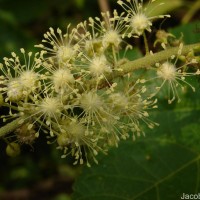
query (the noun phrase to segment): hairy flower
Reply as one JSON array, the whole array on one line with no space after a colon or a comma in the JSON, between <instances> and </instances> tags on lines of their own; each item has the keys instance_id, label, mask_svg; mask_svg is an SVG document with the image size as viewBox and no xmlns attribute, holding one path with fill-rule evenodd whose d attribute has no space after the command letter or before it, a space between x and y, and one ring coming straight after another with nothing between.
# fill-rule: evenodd
<instances>
[{"instance_id":1,"label":"hairy flower","mask_svg":"<svg viewBox=\"0 0 200 200\"><path fill-rule=\"evenodd\" d=\"M3 86L0 90L6 92L7 96L6 101L16 102L23 99L28 97L29 94L34 94L37 89L40 89L40 81L42 77L39 73L40 73L41 61L42 53L36 53L34 56L33 61L31 61L32 55L33 57L32 52L28 52L28 60L27 58L24 49L21 49L21 53L23 54L24 60L22 63L20 59L14 52L12 54L12 58L4 58L4 61L5 65L2 64L0 67L0 71L4 74L1 77Z\"/></svg>"},{"instance_id":2,"label":"hairy flower","mask_svg":"<svg viewBox=\"0 0 200 200\"><path fill-rule=\"evenodd\" d=\"M57 99L53 97L47 97L43 99L38 106L38 110L49 118L55 117L60 111L61 105L61 104L58 99Z\"/></svg>"},{"instance_id":3,"label":"hairy flower","mask_svg":"<svg viewBox=\"0 0 200 200\"><path fill-rule=\"evenodd\" d=\"M55 30L51 27L45 34L41 44L35 46L40 48L41 52L35 54L31 52L27 53L21 48L22 58L11 52L11 58L4 58L4 63L0 65L0 106L8 113L0 116L6 127L0 128L0 135L4 137L9 132L8 139L4 139L8 143L7 152L9 156L18 155L20 151L19 144L31 144L43 132L49 143L57 141L58 149L62 150L62 159L71 154L74 160L74 164L81 164L86 163L89 167L91 158L97 164L96 155L101 152L106 153L109 148L113 146L117 147L121 140L125 140L131 136L134 140L137 136L144 135L143 124L152 130L157 124L150 119L149 110L157 107L157 99L152 98L166 85L168 90L168 102L170 103L176 99L180 100L178 89L183 89L185 84L195 90L191 84L186 81L187 76L199 75L198 62L192 58L197 58L196 50L189 52L190 49L199 45L188 45L184 50L184 55L180 55L183 47L181 43L176 55L171 56L168 60L163 60L167 55L171 55L175 48L170 49L154 55L150 53L146 57L133 60L137 56L135 51L130 51L130 62L125 56L128 49L133 47L125 42L126 37L139 37L143 34L146 52L148 52L148 42L144 31L151 32L154 19L158 18L169 17L169 15L152 16L151 10L163 4L154 0L150 0L151 5L143 6L143 0L117 0L118 4L126 11L119 15L115 9L112 15L108 12L102 13L101 17L89 18L72 29L68 26L65 35L59 28ZM173 35L161 31L157 36L156 42L161 43L163 48L170 46ZM145 77L149 72L152 77L148 81L156 79L162 83L154 81L156 85L152 90ZM155 67L148 66L152 63L151 57L161 63L156 63Z\"/></svg>"},{"instance_id":4,"label":"hairy flower","mask_svg":"<svg viewBox=\"0 0 200 200\"><path fill-rule=\"evenodd\" d=\"M23 92L23 88L20 83L18 79L13 79L13 80L7 83L7 89L6 87L7 93L7 98L5 99L6 101L10 100L12 102L17 102L23 99L24 97Z\"/></svg>"},{"instance_id":5,"label":"hairy flower","mask_svg":"<svg viewBox=\"0 0 200 200\"><path fill-rule=\"evenodd\" d=\"M34 45L37 47L41 48L46 51L49 55L48 56L53 58L57 64L61 67L63 67L70 62L75 60L78 50L79 46L75 41L76 36L76 31L74 28L70 33L69 27L70 29L70 24L67 28L67 33L63 35L62 31L58 28L56 31L56 34L53 28L49 28L49 30L48 32L44 34L44 38L46 38L41 41L47 45L46 47L44 44Z\"/></svg>"},{"instance_id":6,"label":"hairy flower","mask_svg":"<svg viewBox=\"0 0 200 200\"><path fill-rule=\"evenodd\" d=\"M98 119L102 120L101 117L101 113L103 110L103 108L104 104L102 99L95 91L91 91L83 94L79 97L80 101L80 107L83 108L85 117L88 122L88 123L92 123L94 124L100 120Z\"/></svg>"},{"instance_id":7,"label":"hairy flower","mask_svg":"<svg viewBox=\"0 0 200 200\"><path fill-rule=\"evenodd\" d=\"M79 52L83 53L84 54L88 57L92 57L96 55L102 55L102 54L104 50L102 44L102 39L100 38L100 34L99 32L95 30L95 23L94 19L90 17L88 21L86 21L82 22L77 25L77 34L76 34L79 39L78 39L80 42L80 47Z\"/></svg>"},{"instance_id":8,"label":"hairy flower","mask_svg":"<svg viewBox=\"0 0 200 200\"><path fill-rule=\"evenodd\" d=\"M55 91L64 90L65 88L69 88L71 84L72 84L76 81L75 80L73 76L73 74L71 74L71 72L67 69L59 69L55 71L52 76L52 80L53 84L55 87Z\"/></svg>"},{"instance_id":9,"label":"hairy flower","mask_svg":"<svg viewBox=\"0 0 200 200\"><path fill-rule=\"evenodd\" d=\"M105 50L110 47L113 47L118 50L120 45L122 41L123 33L125 27L124 24L123 17L124 13L123 13L120 15L119 16L116 10L114 10L113 15L113 17L112 18L109 12L103 13L101 13L104 20L100 20L102 19L96 17L95 20L90 19L90 24L93 24L95 30L99 32L99 37L102 41L102 43L104 50Z\"/></svg>"},{"instance_id":10,"label":"hairy flower","mask_svg":"<svg viewBox=\"0 0 200 200\"><path fill-rule=\"evenodd\" d=\"M75 104L75 106L80 108L83 109L83 110L79 116L81 116L84 120L88 126L98 126L102 127L103 126L103 122L106 122L108 116L109 119L110 117L110 111L105 102L103 96L98 94L95 90L94 90L86 92L85 92L81 95L78 96L78 100Z\"/></svg>"},{"instance_id":11,"label":"hairy flower","mask_svg":"<svg viewBox=\"0 0 200 200\"><path fill-rule=\"evenodd\" d=\"M84 54L83 53L82 58L76 66L77 68L75 69L80 69L78 70L80 71L75 73L80 74L80 78L81 78L83 82L89 79L93 78L93 80L97 83L94 85L98 85L101 80L105 80L106 81L108 85L110 85L109 81L106 78L106 74L110 74L113 70L112 68L112 64L109 62L107 58L104 54L100 55L96 55L91 58Z\"/></svg>"},{"instance_id":12,"label":"hairy flower","mask_svg":"<svg viewBox=\"0 0 200 200\"><path fill-rule=\"evenodd\" d=\"M163 81L161 85L161 86L155 88L159 91L166 83L168 86L168 102L169 104L173 102L176 98L180 101L180 98L177 89L177 87L181 87L182 90L184 90L184 86L181 84L185 84L188 85L194 92L195 90L195 88L189 83L185 80L185 77L188 76L192 76L196 74L197 73L188 73L183 71L183 66L177 68L174 63L169 62L167 61L158 66L157 72L158 78L162 79Z\"/></svg>"},{"instance_id":13,"label":"hairy flower","mask_svg":"<svg viewBox=\"0 0 200 200\"><path fill-rule=\"evenodd\" d=\"M169 17L169 15L163 15L155 16L151 16L151 14L148 10L148 6L146 7L143 6L143 0L125 0L127 1L126 3L122 0L117 0L118 4L122 6L122 7L127 13L127 17L124 18L124 20L128 23L127 27L127 31L129 38L132 34L133 35L137 37L143 34L145 30L151 32L152 20L156 19L157 18ZM151 3L155 1L156 0L151 0ZM162 3L158 4L161 5L162 5Z\"/></svg>"},{"instance_id":14,"label":"hairy flower","mask_svg":"<svg viewBox=\"0 0 200 200\"><path fill-rule=\"evenodd\" d=\"M95 157L98 153L98 151L104 151L98 146L97 141L98 143L98 138L97 136L93 134L93 132L88 129L83 122L75 118L70 119L72 120L65 119L61 121L61 125L64 132L58 135L57 140L59 147L57 148L65 150L64 151L64 155L63 153L62 158L65 158L69 153L73 156L74 156L75 160L74 164L78 163L83 164L85 159L89 167L90 165L88 157L90 156L97 163L98 163Z\"/></svg>"},{"instance_id":15,"label":"hairy flower","mask_svg":"<svg viewBox=\"0 0 200 200\"><path fill-rule=\"evenodd\" d=\"M107 60L105 56L101 56L99 57L94 57L91 61L90 65L89 66L90 74L91 72L92 76L98 77L103 75L107 72L111 72L112 71Z\"/></svg>"},{"instance_id":16,"label":"hairy flower","mask_svg":"<svg viewBox=\"0 0 200 200\"><path fill-rule=\"evenodd\" d=\"M40 96L39 95L34 97L36 98L31 102L27 102L20 105L18 109L19 109L21 116L24 116L24 120L23 118L21 122L22 123L26 120L27 120L31 121L29 127L34 125L35 124L39 125L39 129L37 132L37 137L41 128L42 128L50 130L50 136L54 136L54 130L51 128L54 126L62 131L59 125L59 121L62 115L62 111L64 110L64 106L63 104L58 97L54 96L51 95L53 94L45 94L44 98Z\"/></svg>"},{"instance_id":17,"label":"hairy flower","mask_svg":"<svg viewBox=\"0 0 200 200\"><path fill-rule=\"evenodd\" d=\"M129 130L133 132L133 139L135 139L135 133L139 136L144 133L141 128L141 123L145 123L148 127L152 129L153 128L158 124L154 122L152 122L149 118L148 120L149 115L147 111L149 109L153 108L157 108L156 104L156 100L154 101L147 101L146 99L142 99L146 91L146 87L145 86L141 86L139 85L145 81L143 80L138 79L134 84L130 84L129 76L131 76L128 74L128 81L122 84L115 88L116 92L111 93L109 96L108 102L110 103L110 106L115 114L116 115L120 116L120 120L119 125L120 129L125 129ZM117 92L118 88L118 87L122 87L123 84L124 91Z\"/></svg>"},{"instance_id":18,"label":"hairy flower","mask_svg":"<svg viewBox=\"0 0 200 200\"><path fill-rule=\"evenodd\" d=\"M108 50L114 51L112 52L118 51L120 46L122 42L123 32L125 28L123 18L123 13L119 16L116 10L114 10L113 15L113 16L109 13L110 12L102 13L101 12L103 20L98 17L92 18L91 17L86 21L82 23L79 24L78 27L80 31L85 33L81 35L82 40L81 44L82 48L81 49L86 55L90 57L95 56L100 56L106 52Z\"/></svg>"},{"instance_id":19,"label":"hairy flower","mask_svg":"<svg viewBox=\"0 0 200 200\"><path fill-rule=\"evenodd\" d=\"M162 63L157 63L156 65L156 69L157 75L154 79L158 79L162 81L161 85L156 87L156 92L151 95L154 96L166 85L167 85L168 93L168 103L171 104L177 97L178 103L181 100L179 96L178 89L179 88L183 90L183 92L185 88L184 85L189 86L194 92L195 90L195 89L190 83L186 81L186 77L191 76L198 75L200 71L192 72L187 72L188 68L189 65L197 63L198 62L194 59L189 62L182 65L178 65L178 58L181 54L182 49L183 45L181 44L178 51L177 55L172 56L169 60Z\"/></svg>"}]
</instances>

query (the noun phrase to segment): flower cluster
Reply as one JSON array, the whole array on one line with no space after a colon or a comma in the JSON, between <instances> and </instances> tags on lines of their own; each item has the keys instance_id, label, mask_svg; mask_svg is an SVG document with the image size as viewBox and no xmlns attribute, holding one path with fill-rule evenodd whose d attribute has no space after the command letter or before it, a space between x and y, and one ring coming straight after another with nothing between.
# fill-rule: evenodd
<instances>
[{"instance_id":1,"label":"flower cluster","mask_svg":"<svg viewBox=\"0 0 200 200\"><path fill-rule=\"evenodd\" d=\"M184 78L187 76L200 74L198 70L194 72L186 72L187 68L190 64L195 64L197 60L191 60L183 65L178 65L178 60L181 55L181 46L177 54L166 61L162 63L157 63L149 69L157 72L154 78L162 80L161 85L157 85L154 91L150 91L146 83L152 79L146 80L137 76L132 72L124 72L124 63L128 62L126 56L121 56L120 52L125 49L124 53L133 46L127 43L126 38L144 35L143 34L146 30L150 32L153 24L153 19L165 17L165 15L152 17L148 15L147 9L143 7L142 1L132 0L117 1L123 8L126 11L120 14L115 10L112 14L108 13L102 13L103 21L99 18L90 18L86 21L82 22L72 29L69 25L65 34L59 28L55 31L52 27L45 34L41 44L35 46L41 50L37 53L27 53L22 48L19 56L14 53L11 54L11 58L4 58L4 63L0 65L0 106L9 107L9 114L0 116L5 123L16 118L20 118L18 127L14 132L16 136L16 141L11 141L18 149L18 143L32 144L41 134L45 133L49 142L56 141L57 146L63 153L63 158L71 154L75 159L74 164L86 162L89 167L91 158L97 163L96 155L100 152L107 153L110 146L118 146L120 140L124 140L129 138L131 134L134 140L137 136L144 135L143 124L152 129L158 124L149 119L149 109L153 109L157 108L157 102L156 95L162 89L164 85L168 84L169 94L169 104L177 98L180 99L177 89L178 86L182 87L184 83L194 89Z\"/></svg>"}]
</instances>

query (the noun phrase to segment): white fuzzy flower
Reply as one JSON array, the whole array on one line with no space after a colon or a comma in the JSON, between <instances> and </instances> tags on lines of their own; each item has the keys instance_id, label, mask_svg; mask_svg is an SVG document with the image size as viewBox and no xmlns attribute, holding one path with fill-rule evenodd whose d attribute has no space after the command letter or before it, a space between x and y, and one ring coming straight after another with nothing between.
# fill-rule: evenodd
<instances>
[{"instance_id":1,"label":"white fuzzy flower","mask_svg":"<svg viewBox=\"0 0 200 200\"><path fill-rule=\"evenodd\" d=\"M70 25L67 28L67 33L63 35L62 31L58 28L56 31L56 34L53 28L49 28L49 31L43 35L45 39L42 40L42 42L48 45L46 46L43 44L35 45L35 46L43 49L46 51L47 51L49 57L55 58L55 62L57 62L62 68L66 64L74 60L75 60L79 46L75 41L76 30L74 28L71 32L69 31ZM51 47L47 46L50 45Z\"/></svg>"},{"instance_id":2,"label":"white fuzzy flower","mask_svg":"<svg viewBox=\"0 0 200 200\"><path fill-rule=\"evenodd\" d=\"M115 48L119 48L119 46L122 40L119 34L114 30L110 30L106 32L104 36L102 41L104 48L106 48L110 46L114 46Z\"/></svg>"},{"instance_id":3,"label":"white fuzzy flower","mask_svg":"<svg viewBox=\"0 0 200 200\"><path fill-rule=\"evenodd\" d=\"M85 93L81 96L80 101L80 105L84 110L84 111L90 115L93 115L100 110L102 110L103 102L100 96L94 91L95 92L92 91Z\"/></svg>"},{"instance_id":4,"label":"white fuzzy flower","mask_svg":"<svg viewBox=\"0 0 200 200\"><path fill-rule=\"evenodd\" d=\"M59 114L60 114L61 109L62 105L58 99L53 97L48 97L44 98L40 103L39 101L38 107L36 112L42 113L42 115L46 116L48 118L53 118Z\"/></svg>"},{"instance_id":5,"label":"white fuzzy flower","mask_svg":"<svg viewBox=\"0 0 200 200\"><path fill-rule=\"evenodd\" d=\"M39 80L39 75L35 72L31 70L27 71L25 71L21 73L18 79L23 89L23 94L27 96L27 95L33 91L35 91L39 86L38 82Z\"/></svg>"},{"instance_id":6,"label":"white fuzzy flower","mask_svg":"<svg viewBox=\"0 0 200 200\"><path fill-rule=\"evenodd\" d=\"M180 87L183 91L184 89L183 83L189 86L194 92L195 90L195 88L189 83L185 80L186 75L187 76L192 76L197 74L195 73L188 73L183 71L183 66L177 68L175 64L168 61L166 61L158 66L157 71L157 75L159 79L163 80L161 86L155 88L159 91L166 83L168 86L168 102L169 104L173 102L176 98L180 101L180 99L177 88Z\"/></svg>"},{"instance_id":7,"label":"white fuzzy flower","mask_svg":"<svg viewBox=\"0 0 200 200\"><path fill-rule=\"evenodd\" d=\"M57 49L56 56L58 60L59 63L63 62L64 63L69 61L73 59L75 55L75 52L72 47L68 46L59 46Z\"/></svg>"},{"instance_id":8,"label":"white fuzzy flower","mask_svg":"<svg viewBox=\"0 0 200 200\"><path fill-rule=\"evenodd\" d=\"M90 74L91 72L92 76L98 77L104 75L104 74L112 71L107 60L105 56L101 55L103 56L98 57L94 57L91 61L90 65L89 66Z\"/></svg>"},{"instance_id":9,"label":"white fuzzy flower","mask_svg":"<svg viewBox=\"0 0 200 200\"><path fill-rule=\"evenodd\" d=\"M157 75L161 78L168 81L174 81L176 78L176 69L175 65L169 62L165 62L159 66L157 70Z\"/></svg>"},{"instance_id":10,"label":"white fuzzy flower","mask_svg":"<svg viewBox=\"0 0 200 200\"><path fill-rule=\"evenodd\" d=\"M102 15L103 20L98 17L95 17L94 19L90 17L87 23L86 22L82 23L81 22L78 26L81 30L85 32L85 33L82 37L82 47L83 51L86 55L91 57L101 55L106 52L104 51L110 50L114 53L119 50L119 48L123 40L122 40L124 29L126 28L124 24L125 24L123 20L123 13L119 16L116 10L114 10L113 15L112 17L109 12L103 13L101 13Z\"/></svg>"},{"instance_id":11,"label":"white fuzzy flower","mask_svg":"<svg viewBox=\"0 0 200 200\"><path fill-rule=\"evenodd\" d=\"M146 91L146 87L144 86L140 86L140 84L144 81L139 79L132 86L130 83L129 77L130 75L128 73L128 81L125 82L125 84L119 85L114 89L117 91L118 89L119 91L120 92L114 92L109 95L108 101L109 105L112 109L112 112L116 114L114 115L120 116L120 122L117 123L119 128L122 133L122 137L123 135L123 131L127 129L127 131L132 131L133 135L133 139L135 139L135 133L138 137L139 136L144 133L141 128L141 123L145 123L149 128L154 128L157 124L149 119L149 115L147 111L147 110L152 108L156 108L156 104L155 106L156 101L148 101L143 99L143 95L144 95ZM123 91L119 90L118 87L122 88L123 86Z\"/></svg>"},{"instance_id":12,"label":"white fuzzy flower","mask_svg":"<svg viewBox=\"0 0 200 200\"><path fill-rule=\"evenodd\" d=\"M103 80L107 81L107 85L112 86L106 78L106 75L111 73L113 71L112 66L112 65L107 59L105 55L96 55L91 58L89 57L85 54L83 54L82 57L82 59L77 62L79 62L76 66L76 74L78 74L83 83L88 80L92 78L94 82L94 84L98 86L99 83Z\"/></svg>"},{"instance_id":13,"label":"white fuzzy flower","mask_svg":"<svg viewBox=\"0 0 200 200\"><path fill-rule=\"evenodd\" d=\"M146 30L150 32L151 30L151 28L150 28L152 25L151 21L143 14L138 14L134 16L133 16L130 21L130 25L133 33L134 33L139 36L143 34L144 30Z\"/></svg>"},{"instance_id":14,"label":"white fuzzy flower","mask_svg":"<svg viewBox=\"0 0 200 200\"><path fill-rule=\"evenodd\" d=\"M120 92L116 92L118 93L111 93L109 96L109 100L111 101L111 105L115 111L121 112L123 110L128 108L129 100L127 96Z\"/></svg>"},{"instance_id":15,"label":"white fuzzy flower","mask_svg":"<svg viewBox=\"0 0 200 200\"><path fill-rule=\"evenodd\" d=\"M146 7L143 6L143 0L126 0L126 2L125 4L125 0L117 0L118 4L122 6L122 7L127 13L127 17L124 18L124 20L128 23L127 26L127 33L128 37L134 36L137 37L143 34L145 30L149 31L150 32L151 31L152 21L153 20L157 18L169 17L169 15L163 15L153 16L149 15L151 14L148 10L148 6ZM164 4L162 2L155 7L162 5ZM150 3L154 2L156 0L151 0Z\"/></svg>"},{"instance_id":16,"label":"white fuzzy flower","mask_svg":"<svg viewBox=\"0 0 200 200\"><path fill-rule=\"evenodd\" d=\"M88 167L90 164L88 158L88 154L92 157L95 162L98 163L95 157L98 153L99 151L103 151L98 145L98 136L95 135L91 133L90 132L87 128L84 123L75 118L71 118L73 119L68 120L65 119L61 121L61 125L64 132L58 135L57 140L58 145L59 145L58 149L63 149L64 151L62 158L65 158L69 153L73 156L74 156L75 160L74 164L78 163L83 164L84 162L84 156Z\"/></svg>"},{"instance_id":17,"label":"white fuzzy flower","mask_svg":"<svg viewBox=\"0 0 200 200\"><path fill-rule=\"evenodd\" d=\"M70 85L74 84L75 80L72 73L67 69L61 69L63 68L56 70L52 75L52 81L55 88L56 93L57 92L61 92L62 93L68 89L72 87Z\"/></svg>"},{"instance_id":18,"label":"white fuzzy flower","mask_svg":"<svg viewBox=\"0 0 200 200\"><path fill-rule=\"evenodd\" d=\"M157 87L156 88L157 91L150 96L155 96L166 84L168 91L168 103L171 104L177 97L178 102L180 102L179 92L178 89L180 89L184 92L185 86L189 86L194 92L195 90L195 89L190 83L186 81L186 77L190 76L194 76L199 74L199 71L193 72L187 72L189 65L197 63L197 61L196 60L192 60L189 62L182 65L178 65L178 58L181 54L182 49L183 45L181 44L178 51L177 55L172 56L169 60L162 63L157 63L156 66L157 77L156 77L151 80L157 79L162 81L161 85Z\"/></svg>"},{"instance_id":19,"label":"white fuzzy flower","mask_svg":"<svg viewBox=\"0 0 200 200\"><path fill-rule=\"evenodd\" d=\"M114 10L113 15L113 17L111 17L109 12L103 13L102 14L103 19L104 17L104 21L102 21L98 18L96 18L96 21L100 24L96 24L97 29L98 29L101 34L102 39L102 43L105 50L110 47L113 47L118 50L122 41L123 36L123 32L125 28L123 18L123 13L120 15L119 16L116 10Z\"/></svg>"},{"instance_id":20,"label":"white fuzzy flower","mask_svg":"<svg viewBox=\"0 0 200 200\"><path fill-rule=\"evenodd\" d=\"M6 101L17 102L23 99L24 97L23 93L23 89L19 81L20 80L15 79L17 80L14 79L8 83L7 86L7 96Z\"/></svg>"},{"instance_id":21,"label":"white fuzzy flower","mask_svg":"<svg viewBox=\"0 0 200 200\"><path fill-rule=\"evenodd\" d=\"M39 128L38 132L37 133L37 138L39 135L39 130L43 127L44 129L42 130L49 129L50 133L50 136L54 136L54 131L53 127L55 126L56 130L62 131L59 125L59 121L61 116L62 116L62 111L64 110L64 106L62 102L61 102L59 98L52 96L52 94L43 94L46 96L42 97L38 95L34 97L36 98L31 102L26 102L19 106L19 110L21 114L21 116L24 116L24 119L22 120L22 124L24 120L29 120L30 126L34 124L38 124Z\"/></svg>"},{"instance_id":22,"label":"white fuzzy flower","mask_svg":"<svg viewBox=\"0 0 200 200\"><path fill-rule=\"evenodd\" d=\"M104 101L104 100L103 96L101 96L94 90L92 91L85 92L77 98L80 100L76 103L75 107L79 107L79 108L83 109L83 110L79 116L81 116L84 120L85 121L87 126L91 126L100 127L100 128L104 127L104 123L107 122L108 118L114 118L116 117L111 114L111 111Z\"/></svg>"},{"instance_id":23,"label":"white fuzzy flower","mask_svg":"<svg viewBox=\"0 0 200 200\"><path fill-rule=\"evenodd\" d=\"M1 64L0 69L0 70L3 74L1 83L3 84L2 90L3 90L5 94L7 91L7 96L8 96L7 100L13 101L15 102L23 99L28 97L29 94L34 94L37 89L40 89L40 81L41 77L39 73L37 72L40 72L41 62L42 53L36 53L32 59L32 55L33 56L32 52L29 52L26 56L25 50L21 48L21 52L25 60L21 61L20 58L13 52L11 58L4 58L4 61L5 65Z\"/></svg>"},{"instance_id":24,"label":"white fuzzy flower","mask_svg":"<svg viewBox=\"0 0 200 200\"><path fill-rule=\"evenodd\" d=\"M79 42L80 46L79 52L85 54L85 56L90 57L92 57L96 55L102 55L104 49L102 45L102 40L100 37L100 33L96 30L95 29L95 21L94 19L90 17L87 23L87 21L82 22L77 25L77 29L83 34L78 34L77 32L77 37L79 38L80 44Z\"/></svg>"}]
</instances>

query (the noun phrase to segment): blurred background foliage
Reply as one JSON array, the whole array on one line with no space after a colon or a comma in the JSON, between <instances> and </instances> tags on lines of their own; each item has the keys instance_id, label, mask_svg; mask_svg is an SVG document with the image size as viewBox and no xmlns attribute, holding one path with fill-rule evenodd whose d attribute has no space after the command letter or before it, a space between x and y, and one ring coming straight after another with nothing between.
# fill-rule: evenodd
<instances>
[{"instance_id":1,"label":"blurred background foliage","mask_svg":"<svg viewBox=\"0 0 200 200\"><path fill-rule=\"evenodd\" d=\"M81 174L82 167L72 167L70 158L66 159L60 159L60 152L55 150L56 144L51 145L47 145L44 139L40 138L33 146L25 146L22 150L22 154L18 157L14 158L10 158L5 155L5 142L0 141L0 199L11 200L29 200L33 199L44 200L69 200L72 193L72 187L74 180ZM67 25L70 23L75 26L79 22L85 20L90 16L99 16L103 8L100 3L107 2L110 9L117 8L120 13L120 9L115 0L36 0L32 1L22 0L0 0L0 63L4 57L9 56L11 52L19 52L19 49L23 47L28 51L35 51L34 45L39 44L43 37L43 34L51 27L55 28L60 27L64 32ZM162 9L154 10L154 14L159 14L170 13L172 18L162 21L156 23L153 31L147 38L152 41L155 37L156 30L161 29L168 29L179 38L182 32L184 36L183 40L189 43L200 41L200 34L194 34L196 30L200 29L200 0L175 0L171 1L165 0L161 0L167 4ZM141 40L138 39L133 41L137 46L141 47Z\"/></svg>"},{"instance_id":2,"label":"blurred background foliage","mask_svg":"<svg viewBox=\"0 0 200 200\"><path fill-rule=\"evenodd\" d=\"M18 51L19 48L23 47L23 48L33 50L33 45L38 43L41 39L50 26L55 28L59 27L64 29L68 23L75 24L81 20L86 19L88 16L93 15L98 12L98 6L97 2L93 1L85 0L76 0L72 1L60 0L52 1L54 0L36 0L32 1L20 0L1 0L0 3L0 44L0 57L7 55L12 51Z\"/></svg>"}]
</instances>

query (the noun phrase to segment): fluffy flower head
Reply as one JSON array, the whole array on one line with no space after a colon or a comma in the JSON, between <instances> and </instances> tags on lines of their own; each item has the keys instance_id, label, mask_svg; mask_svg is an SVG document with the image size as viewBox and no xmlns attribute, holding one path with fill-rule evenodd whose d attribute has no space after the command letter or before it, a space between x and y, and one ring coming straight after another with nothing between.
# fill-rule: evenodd
<instances>
[{"instance_id":1,"label":"fluffy flower head","mask_svg":"<svg viewBox=\"0 0 200 200\"><path fill-rule=\"evenodd\" d=\"M112 30L108 30L110 31L107 31L103 37L103 38L102 42L105 48L107 48L109 46L115 46L115 48L118 48L122 40L120 36L117 32L118 31Z\"/></svg>"},{"instance_id":2,"label":"fluffy flower head","mask_svg":"<svg viewBox=\"0 0 200 200\"><path fill-rule=\"evenodd\" d=\"M141 13L142 14L138 14L134 16L130 19L130 25L132 29L132 32L139 36L142 35L145 29L149 31L151 30L150 27L152 24L149 19L145 15Z\"/></svg>"},{"instance_id":3,"label":"fluffy flower head","mask_svg":"<svg viewBox=\"0 0 200 200\"><path fill-rule=\"evenodd\" d=\"M55 89L57 92L63 89L65 89L69 87L69 85L74 83L75 82L75 78L74 80L73 74L71 74L71 72L67 69L61 69L63 68L57 70L53 73L52 77L52 80L53 84L55 87Z\"/></svg>"},{"instance_id":4,"label":"fluffy flower head","mask_svg":"<svg viewBox=\"0 0 200 200\"><path fill-rule=\"evenodd\" d=\"M38 108L39 108L40 112L44 113L42 114L49 116L47 117L52 117L52 118L56 116L59 112L61 107L61 104L57 98L49 97L45 97L47 98L44 98Z\"/></svg>"},{"instance_id":5,"label":"fluffy flower head","mask_svg":"<svg viewBox=\"0 0 200 200\"><path fill-rule=\"evenodd\" d=\"M67 33L63 35L62 31L58 28L56 31L52 28L49 28L49 32L48 30L47 33L44 34L44 39L42 41L44 44L34 45L37 47L41 48L46 51L47 54L48 52L48 57L50 57L54 58L57 63L61 66L66 63L68 63L74 60L76 56L77 52L78 46L77 44L74 44L74 42L76 30L74 29L70 32L69 30L70 24L67 28ZM45 44L47 45L45 47L44 43Z\"/></svg>"},{"instance_id":6,"label":"fluffy flower head","mask_svg":"<svg viewBox=\"0 0 200 200\"><path fill-rule=\"evenodd\" d=\"M151 31L152 21L153 20L157 18L169 17L169 15L165 15L151 16L151 14L152 13L148 12L148 4L147 7L145 7L143 5L143 0L126 0L126 2L125 4L125 0L117 0L118 4L127 12L127 17L124 18L124 20L128 23L127 26L127 33L130 38L132 34L133 35L136 37L137 37L143 34L145 30L149 31L150 32ZM158 5L159 6L164 4L162 3L155 5L155 9ZM155 2L155 0L151 0L150 3Z\"/></svg>"},{"instance_id":7,"label":"fluffy flower head","mask_svg":"<svg viewBox=\"0 0 200 200\"><path fill-rule=\"evenodd\" d=\"M174 66L175 65L169 62L165 62L158 68L157 73L157 75L162 78L162 79L171 81L175 80L176 76L176 67Z\"/></svg>"},{"instance_id":8,"label":"fluffy flower head","mask_svg":"<svg viewBox=\"0 0 200 200\"><path fill-rule=\"evenodd\" d=\"M39 86L37 85L39 78L38 74L33 71L25 71L23 72L22 72L19 78L19 81L24 90L24 93L30 93L30 91L33 91Z\"/></svg>"},{"instance_id":9,"label":"fluffy flower head","mask_svg":"<svg viewBox=\"0 0 200 200\"><path fill-rule=\"evenodd\" d=\"M111 72L111 69L107 60L105 56L101 55L103 56L98 57L94 57L91 61L89 68L90 71L92 75L97 77L106 73L107 72Z\"/></svg>"},{"instance_id":10,"label":"fluffy flower head","mask_svg":"<svg viewBox=\"0 0 200 200\"><path fill-rule=\"evenodd\" d=\"M38 72L41 65L41 61L42 53L36 53L32 59L32 55L33 56L32 52L29 52L26 56L25 50L21 48L21 52L24 58L23 62L14 52L11 53L12 57L10 58L6 58L5 56L4 60L5 66L1 65L0 70L3 74L2 79L3 79L2 84L4 85L3 90L7 92L8 100L16 102L17 101L27 97L30 93L34 93L36 89L40 89L40 78L41 78Z\"/></svg>"},{"instance_id":11,"label":"fluffy flower head","mask_svg":"<svg viewBox=\"0 0 200 200\"><path fill-rule=\"evenodd\" d=\"M154 79L160 79L162 82L160 86L155 88L157 91L151 95L153 96L159 92L161 88L163 88L164 85L167 85L168 89L168 102L169 104L173 102L177 97L179 103L180 100L179 94L178 92L178 88L180 88L183 90L185 89L184 85L189 86L194 92L195 90L195 89L190 83L186 81L186 77L188 76L192 76L200 74L199 73L198 69L196 72L188 72L186 71L188 66L191 64L194 64L198 62L194 59L183 65L178 65L178 57L181 56L181 55L183 44L180 44L179 51L178 49L178 54L176 57L175 55L171 56L170 60L166 61L163 63L158 63L156 64L157 68L157 77L153 78Z\"/></svg>"},{"instance_id":12,"label":"fluffy flower head","mask_svg":"<svg viewBox=\"0 0 200 200\"><path fill-rule=\"evenodd\" d=\"M95 112L101 108L103 104L102 100L101 100L100 96L99 96L94 92L90 91L92 92L84 93L82 96L80 100L80 104L83 109L87 112Z\"/></svg>"},{"instance_id":13,"label":"fluffy flower head","mask_svg":"<svg viewBox=\"0 0 200 200\"><path fill-rule=\"evenodd\" d=\"M7 86L7 93L8 99L7 97L6 101L9 100L12 102L17 102L23 98L24 97L23 93L23 89L21 85L20 84L19 80L15 79L17 80L13 79L15 80L10 81Z\"/></svg>"}]
</instances>

